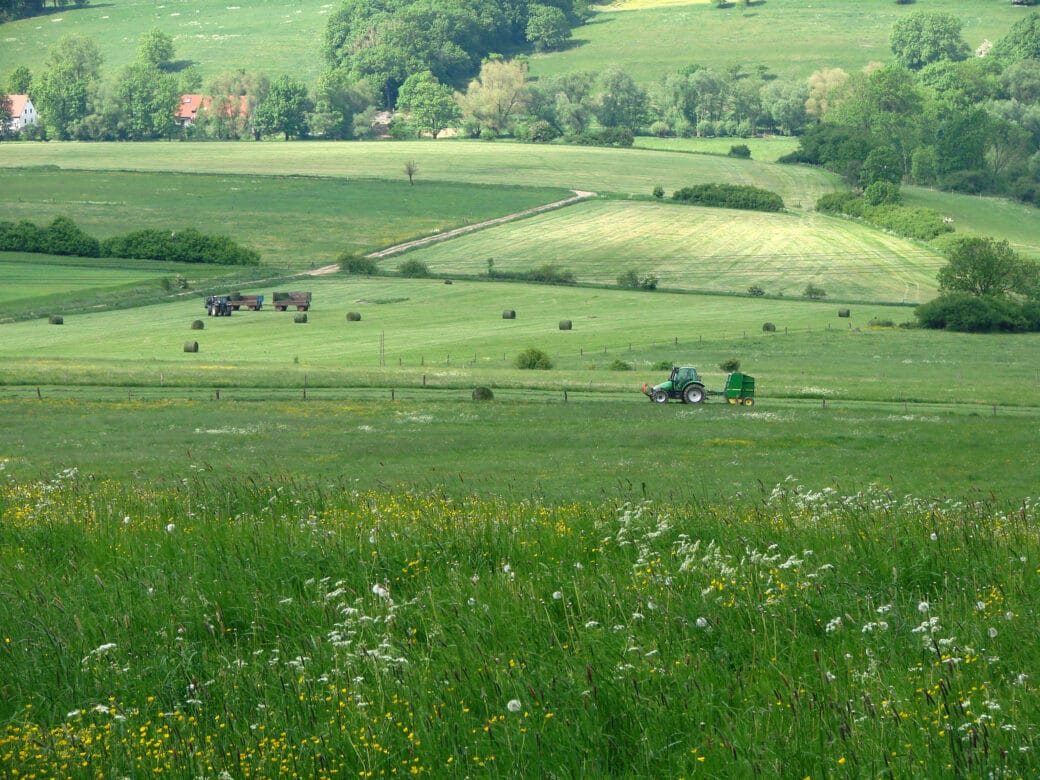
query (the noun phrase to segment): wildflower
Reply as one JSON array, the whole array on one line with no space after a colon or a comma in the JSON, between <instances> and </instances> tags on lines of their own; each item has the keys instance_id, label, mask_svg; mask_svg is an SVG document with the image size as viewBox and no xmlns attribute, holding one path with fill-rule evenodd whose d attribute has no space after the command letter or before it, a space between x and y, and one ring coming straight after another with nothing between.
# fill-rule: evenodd
<instances>
[{"instance_id":1,"label":"wildflower","mask_svg":"<svg viewBox=\"0 0 1040 780\"><path fill-rule=\"evenodd\" d=\"M123 524L126 525L130 524L131 520L130 516L124 516L123 520Z\"/></svg>"},{"instance_id":2,"label":"wildflower","mask_svg":"<svg viewBox=\"0 0 1040 780\"><path fill-rule=\"evenodd\" d=\"M171 522L171 523L167 524L165 528L165 529L168 534L172 534L176 529L176 525L175 524Z\"/></svg>"},{"instance_id":3,"label":"wildflower","mask_svg":"<svg viewBox=\"0 0 1040 780\"><path fill-rule=\"evenodd\" d=\"M379 597L383 599L389 599L390 593L388 589L379 583L375 583L371 589L372 593Z\"/></svg>"},{"instance_id":4,"label":"wildflower","mask_svg":"<svg viewBox=\"0 0 1040 780\"><path fill-rule=\"evenodd\" d=\"M938 535L934 532L932 532L929 537L931 541L937 541L938 537Z\"/></svg>"},{"instance_id":5,"label":"wildflower","mask_svg":"<svg viewBox=\"0 0 1040 780\"><path fill-rule=\"evenodd\" d=\"M928 601L921 601L918 605L917 610L923 614L927 613L930 609L930 605Z\"/></svg>"},{"instance_id":6,"label":"wildflower","mask_svg":"<svg viewBox=\"0 0 1040 780\"><path fill-rule=\"evenodd\" d=\"M838 616L829 621L825 629L827 633L831 633L839 630L842 626L842 618Z\"/></svg>"},{"instance_id":7,"label":"wildflower","mask_svg":"<svg viewBox=\"0 0 1040 780\"><path fill-rule=\"evenodd\" d=\"M563 592L558 590L553 592L552 596L553 600L562 600L563 598Z\"/></svg>"},{"instance_id":8,"label":"wildflower","mask_svg":"<svg viewBox=\"0 0 1040 780\"><path fill-rule=\"evenodd\" d=\"M708 620L703 617L698 617L695 622L696 627L701 628L706 628L708 625Z\"/></svg>"},{"instance_id":9,"label":"wildflower","mask_svg":"<svg viewBox=\"0 0 1040 780\"><path fill-rule=\"evenodd\" d=\"M990 627L988 630L988 635L992 640L998 636L998 630L994 627Z\"/></svg>"},{"instance_id":10,"label":"wildflower","mask_svg":"<svg viewBox=\"0 0 1040 780\"><path fill-rule=\"evenodd\" d=\"M594 628L599 626L599 622L594 620L590 620L585 623L585 628L588 629Z\"/></svg>"},{"instance_id":11,"label":"wildflower","mask_svg":"<svg viewBox=\"0 0 1040 780\"><path fill-rule=\"evenodd\" d=\"M836 676L832 673L830 671L826 671L824 675L827 682L831 683L836 680Z\"/></svg>"},{"instance_id":12,"label":"wildflower","mask_svg":"<svg viewBox=\"0 0 1040 780\"><path fill-rule=\"evenodd\" d=\"M522 708L522 703L517 699L511 699L506 706L508 711L514 713L520 712Z\"/></svg>"}]
</instances>

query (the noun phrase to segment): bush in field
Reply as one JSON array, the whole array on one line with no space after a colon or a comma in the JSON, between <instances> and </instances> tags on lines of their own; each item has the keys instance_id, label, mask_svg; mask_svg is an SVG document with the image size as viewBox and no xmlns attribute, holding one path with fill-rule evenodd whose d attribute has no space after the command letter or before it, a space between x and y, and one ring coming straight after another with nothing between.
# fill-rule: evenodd
<instances>
[{"instance_id":1,"label":"bush in field","mask_svg":"<svg viewBox=\"0 0 1040 780\"><path fill-rule=\"evenodd\" d=\"M355 252L344 252L337 260L339 267L345 272L358 275L374 275L378 272L378 267L375 260Z\"/></svg>"},{"instance_id":2,"label":"bush in field","mask_svg":"<svg viewBox=\"0 0 1040 780\"><path fill-rule=\"evenodd\" d=\"M735 358L730 358L722 361L719 365L720 370L727 372L734 372L739 371L741 363L739 359Z\"/></svg>"},{"instance_id":3,"label":"bush in field","mask_svg":"<svg viewBox=\"0 0 1040 780\"><path fill-rule=\"evenodd\" d=\"M102 253L98 240L84 233L69 217L57 216L46 227L42 228L27 220L16 222L0 222L0 250L50 254L67 256L98 257Z\"/></svg>"},{"instance_id":4,"label":"bush in field","mask_svg":"<svg viewBox=\"0 0 1040 780\"><path fill-rule=\"evenodd\" d=\"M536 348L527 348L516 357L515 365L518 369L541 370L548 370L553 368L553 364L548 354L543 351Z\"/></svg>"},{"instance_id":5,"label":"bush in field","mask_svg":"<svg viewBox=\"0 0 1040 780\"><path fill-rule=\"evenodd\" d=\"M771 212L780 212L783 208L782 198L776 193L756 187L745 185L715 184L705 184L682 188L672 193L672 200L687 204Z\"/></svg>"},{"instance_id":6,"label":"bush in field","mask_svg":"<svg viewBox=\"0 0 1040 780\"><path fill-rule=\"evenodd\" d=\"M423 261L416 259L410 259L402 262L398 267L398 271L401 276L409 278L417 278L428 277L430 273L428 266Z\"/></svg>"},{"instance_id":7,"label":"bush in field","mask_svg":"<svg viewBox=\"0 0 1040 780\"><path fill-rule=\"evenodd\" d=\"M743 159L751 159L751 150L745 143L731 146L727 156Z\"/></svg>"},{"instance_id":8,"label":"bush in field","mask_svg":"<svg viewBox=\"0 0 1040 780\"><path fill-rule=\"evenodd\" d=\"M808 283L803 292L803 296L815 300L826 297L826 293L822 288L812 283Z\"/></svg>"},{"instance_id":9,"label":"bush in field","mask_svg":"<svg viewBox=\"0 0 1040 780\"><path fill-rule=\"evenodd\" d=\"M629 371L633 370L632 365L620 359L615 359L609 364L608 369L612 371Z\"/></svg>"},{"instance_id":10,"label":"bush in field","mask_svg":"<svg viewBox=\"0 0 1040 780\"><path fill-rule=\"evenodd\" d=\"M972 333L1040 331L1039 305L1035 302L1023 304L1004 297L982 296L964 292L951 292L943 295L917 307L914 312L916 319L922 327Z\"/></svg>"},{"instance_id":11,"label":"bush in field","mask_svg":"<svg viewBox=\"0 0 1040 780\"><path fill-rule=\"evenodd\" d=\"M101 244L102 255L108 257L119 257L191 263L202 263L222 265L259 265L260 257L256 251L240 246L226 235L206 235L191 228L181 231L147 229L105 239Z\"/></svg>"}]
</instances>

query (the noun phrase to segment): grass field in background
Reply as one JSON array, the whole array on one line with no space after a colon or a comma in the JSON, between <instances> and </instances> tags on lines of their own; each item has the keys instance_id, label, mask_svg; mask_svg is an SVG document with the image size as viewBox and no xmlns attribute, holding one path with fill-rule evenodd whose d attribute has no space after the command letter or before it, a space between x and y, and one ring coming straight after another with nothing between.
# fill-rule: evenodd
<instances>
[{"instance_id":1,"label":"grass field in background","mask_svg":"<svg viewBox=\"0 0 1040 780\"><path fill-rule=\"evenodd\" d=\"M0 215L9 220L27 219L42 225L59 215L68 216L92 236L103 238L145 228L176 230L194 228L203 232L225 234L260 253L263 263L285 268L311 268L330 264L344 251L367 251L416 237L500 216L570 196L567 190L548 187L491 186L429 181L410 187L403 173L397 181L350 180L324 177L267 176L190 173L0 169Z\"/></svg>"},{"instance_id":2,"label":"grass field in background","mask_svg":"<svg viewBox=\"0 0 1040 780\"><path fill-rule=\"evenodd\" d=\"M716 67L767 65L773 73L789 78L804 78L817 68L834 67L857 70L873 60L890 61L889 35L894 21L916 10L884 0L866 0L852 4L785 0L746 7L738 3L723 11L702 3L598 12L587 25L575 29L572 43L563 51L532 56L533 77L582 70L600 71L610 65L620 65L647 86L685 65L698 64ZM46 15L4 24L0 45L1 79L18 64L41 70L49 50L64 34L77 33L94 37L105 59L105 79L113 79L119 68L133 59L140 34L156 27L173 37L178 61L196 66L207 82L217 74L238 69L265 72L272 78L289 73L313 85L323 65L318 46L329 14L337 4L303 0L288 5L268 0L241 6L207 0L167 0L161 4L136 0L116 0L82 8L66 8ZM1027 10L1001 3L966 0L931 0L929 9L949 12L963 22L964 36L973 48L985 39L998 40Z\"/></svg>"},{"instance_id":3,"label":"grass field in background","mask_svg":"<svg viewBox=\"0 0 1040 780\"><path fill-rule=\"evenodd\" d=\"M747 138L720 137L716 138L662 138L654 136L637 136L634 141L634 147L663 151L727 155L732 147L738 145L747 145L751 152L751 158L757 161L775 162L781 157L797 150L799 146L799 139L795 137L778 136Z\"/></svg>"},{"instance_id":4,"label":"grass field in background","mask_svg":"<svg viewBox=\"0 0 1040 780\"><path fill-rule=\"evenodd\" d=\"M404 260L419 259L439 274L486 275L488 258L494 258L494 271L517 274L549 263L572 272L579 281L613 284L625 269L658 276L661 288L745 292L753 284L774 295L799 297L809 281L824 289L830 298L919 303L931 299L936 294L935 275L944 260L931 249L854 222L812 214L770 214L684 206L669 202L591 201L413 250L397 259L385 259L382 264L392 267Z\"/></svg>"},{"instance_id":5,"label":"grass field in background","mask_svg":"<svg viewBox=\"0 0 1040 780\"><path fill-rule=\"evenodd\" d=\"M740 1L723 10L707 4L670 5L596 14L588 24L574 30L572 43L563 51L532 56L531 74L540 77L582 70L597 72L610 65L618 65L640 82L650 86L684 66L698 64L721 70L739 65L748 71L765 64L773 74L784 78L803 79L819 68L839 68L856 72L872 61L893 61L889 40L894 22L921 9L884 0L865 0L861 2L784 1L759 3L747 9ZM929 0L927 11L947 11L963 23L963 37L974 50L985 38L995 42L1029 11L1003 3L968 0Z\"/></svg>"},{"instance_id":6,"label":"grass field in background","mask_svg":"<svg viewBox=\"0 0 1040 780\"><path fill-rule=\"evenodd\" d=\"M0 144L0 168L55 164L63 169L98 170L174 171L182 173L320 176L354 180L369 179L406 183L403 165L408 159L417 162L416 188L436 181L478 185L555 187L609 193L649 195L656 184L668 192L695 183L720 182L751 184L779 193L786 203L810 207L822 195L841 186L836 176L823 171L802 167L777 165L710 155L678 155L650 150L618 149L455 140L403 142L213 143L134 143Z\"/></svg>"}]
</instances>

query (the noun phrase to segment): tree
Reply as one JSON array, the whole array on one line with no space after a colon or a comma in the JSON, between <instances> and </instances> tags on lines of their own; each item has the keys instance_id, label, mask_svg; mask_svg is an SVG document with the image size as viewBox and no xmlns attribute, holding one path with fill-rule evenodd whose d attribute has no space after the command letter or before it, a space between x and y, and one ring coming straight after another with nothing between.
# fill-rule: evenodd
<instances>
[{"instance_id":1,"label":"tree","mask_svg":"<svg viewBox=\"0 0 1040 780\"><path fill-rule=\"evenodd\" d=\"M355 118L360 116L375 104L376 97L366 81L356 79L346 67L326 69L319 77L315 93L315 108L308 120L311 131L330 139L348 139L356 137Z\"/></svg>"},{"instance_id":2,"label":"tree","mask_svg":"<svg viewBox=\"0 0 1040 780\"><path fill-rule=\"evenodd\" d=\"M206 114L204 121L206 134L221 140L236 139L244 137L248 132L248 125L255 110L266 98L270 90L270 83L267 76L239 70L222 74L214 79L208 87L208 93L213 97L210 109Z\"/></svg>"},{"instance_id":3,"label":"tree","mask_svg":"<svg viewBox=\"0 0 1040 780\"><path fill-rule=\"evenodd\" d=\"M768 112L776 128L781 134L790 136L803 127L809 119L806 104L808 97L808 87L803 83L776 80L768 83L762 89L763 108Z\"/></svg>"},{"instance_id":4,"label":"tree","mask_svg":"<svg viewBox=\"0 0 1040 780\"><path fill-rule=\"evenodd\" d=\"M990 118L986 140L985 157L989 170L995 181L1007 171L1015 167L1023 167L1031 151L1031 138L1029 133L1018 125L1000 118Z\"/></svg>"},{"instance_id":5,"label":"tree","mask_svg":"<svg viewBox=\"0 0 1040 780\"><path fill-rule=\"evenodd\" d=\"M965 60L972 51L961 35L962 24L956 17L946 12L934 12L918 11L898 20L893 27L890 39L891 48L899 64L911 70L919 70L927 64L941 60Z\"/></svg>"},{"instance_id":6,"label":"tree","mask_svg":"<svg viewBox=\"0 0 1040 780\"><path fill-rule=\"evenodd\" d=\"M410 186L414 184L414 176L418 171L418 163L415 161L410 159L405 161L403 169L409 181Z\"/></svg>"},{"instance_id":7,"label":"tree","mask_svg":"<svg viewBox=\"0 0 1040 780\"><path fill-rule=\"evenodd\" d=\"M807 80L808 95L805 105L806 111L811 115L822 118L839 103L848 96L848 84L850 76L847 72L839 68L815 70Z\"/></svg>"},{"instance_id":8,"label":"tree","mask_svg":"<svg viewBox=\"0 0 1040 780\"><path fill-rule=\"evenodd\" d=\"M871 150L866 157L859 172L860 185L865 188L876 182L888 182L896 185L901 181L904 172L901 160L896 151L890 146L878 146Z\"/></svg>"},{"instance_id":9,"label":"tree","mask_svg":"<svg viewBox=\"0 0 1040 780\"><path fill-rule=\"evenodd\" d=\"M593 110L597 120L605 127L624 127L634 130L644 123L649 105L648 95L634 80L629 74L617 67L608 67L600 76Z\"/></svg>"},{"instance_id":10,"label":"tree","mask_svg":"<svg viewBox=\"0 0 1040 780\"><path fill-rule=\"evenodd\" d=\"M175 51L172 37L157 28L154 28L142 35L139 41L137 53L138 60L149 64L160 70L169 69L174 57Z\"/></svg>"},{"instance_id":11,"label":"tree","mask_svg":"<svg viewBox=\"0 0 1040 780\"><path fill-rule=\"evenodd\" d=\"M1033 12L1013 24L1007 34L994 45L991 52L994 57L1007 64L1033 59L1040 59L1040 13Z\"/></svg>"},{"instance_id":12,"label":"tree","mask_svg":"<svg viewBox=\"0 0 1040 780\"><path fill-rule=\"evenodd\" d=\"M465 94L455 96L464 116L472 118L479 126L500 134L508 130L516 117L527 104L526 63L494 59L485 61L481 67L479 76L470 82Z\"/></svg>"},{"instance_id":13,"label":"tree","mask_svg":"<svg viewBox=\"0 0 1040 780\"><path fill-rule=\"evenodd\" d=\"M409 121L419 133L428 132L435 138L446 128L461 117L461 112L450 87L442 84L428 71L407 77L398 93L397 110L410 115Z\"/></svg>"},{"instance_id":14,"label":"tree","mask_svg":"<svg viewBox=\"0 0 1040 780\"><path fill-rule=\"evenodd\" d=\"M273 133L282 133L286 141L295 136L299 137L307 135L309 131L306 116L312 107L308 97L307 89L303 82L284 74L273 82L267 95L257 107L253 116L254 134L263 135Z\"/></svg>"},{"instance_id":15,"label":"tree","mask_svg":"<svg viewBox=\"0 0 1040 780\"><path fill-rule=\"evenodd\" d=\"M1006 69L1003 74L1004 83L1011 98L1021 103L1030 104L1040 103L1040 60L1024 60L1013 65Z\"/></svg>"},{"instance_id":16,"label":"tree","mask_svg":"<svg viewBox=\"0 0 1040 780\"><path fill-rule=\"evenodd\" d=\"M94 41L88 37L72 34L64 37L51 49L46 68L33 85L33 100L49 135L61 140L67 140L74 137L83 121L91 111L96 98L102 57Z\"/></svg>"},{"instance_id":17,"label":"tree","mask_svg":"<svg viewBox=\"0 0 1040 780\"><path fill-rule=\"evenodd\" d=\"M29 94L32 83L32 74L30 70L27 66L22 65L15 68L11 73L8 80L8 94Z\"/></svg>"},{"instance_id":18,"label":"tree","mask_svg":"<svg viewBox=\"0 0 1040 780\"><path fill-rule=\"evenodd\" d=\"M536 51L548 51L560 48L571 36L571 29L565 14L561 9L554 6L535 4L529 5L528 20L525 32L527 41L534 45Z\"/></svg>"},{"instance_id":19,"label":"tree","mask_svg":"<svg viewBox=\"0 0 1040 780\"><path fill-rule=\"evenodd\" d=\"M180 96L176 79L172 74L165 73L150 62L140 61L123 67L113 89L114 98L119 107L117 136L129 140L146 140L170 136L175 127L174 116Z\"/></svg>"},{"instance_id":20,"label":"tree","mask_svg":"<svg viewBox=\"0 0 1040 780\"><path fill-rule=\"evenodd\" d=\"M10 113L10 99L7 94L0 93L0 140L6 139L10 133L10 128L11 124L9 119Z\"/></svg>"},{"instance_id":21,"label":"tree","mask_svg":"<svg viewBox=\"0 0 1040 780\"><path fill-rule=\"evenodd\" d=\"M961 292L979 296L1003 296L1021 286L1024 267L1021 259L1006 240L998 241L992 238L976 236L965 236L952 239L946 252L948 263L939 270L937 277L940 293Z\"/></svg>"}]
</instances>

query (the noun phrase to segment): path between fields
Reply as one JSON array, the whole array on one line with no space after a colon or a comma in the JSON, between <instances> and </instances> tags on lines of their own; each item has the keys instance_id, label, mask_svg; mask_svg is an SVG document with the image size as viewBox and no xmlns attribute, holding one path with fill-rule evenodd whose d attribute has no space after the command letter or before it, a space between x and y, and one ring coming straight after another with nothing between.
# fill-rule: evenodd
<instances>
[{"instance_id":1,"label":"path between fields","mask_svg":"<svg viewBox=\"0 0 1040 780\"><path fill-rule=\"evenodd\" d=\"M505 223L527 217L541 212L566 206L576 202L596 196L596 192L573 190L574 195L562 200L534 207L492 219L468 225L399 244L365 255L366 257L376 259L393 255L413 248L448 239L493 225ZM306 275L322 275L336 272L341 269L337 263L308 271Z\"/></svg>"}]
</instances>

